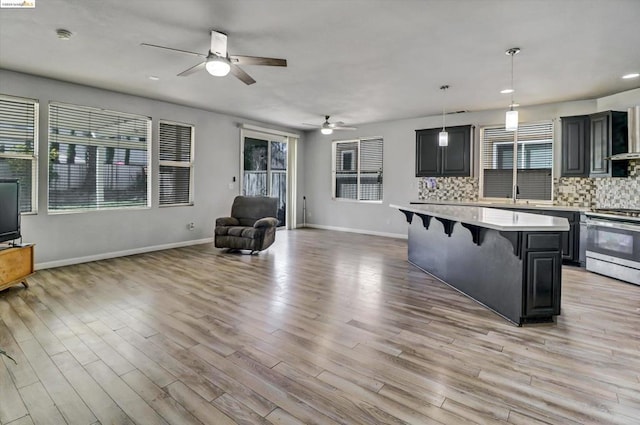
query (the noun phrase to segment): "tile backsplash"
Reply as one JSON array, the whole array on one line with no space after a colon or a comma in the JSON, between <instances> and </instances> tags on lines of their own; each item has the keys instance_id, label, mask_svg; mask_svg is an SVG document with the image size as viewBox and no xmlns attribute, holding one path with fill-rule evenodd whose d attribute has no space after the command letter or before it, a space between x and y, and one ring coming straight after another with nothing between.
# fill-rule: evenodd
<instances>
[{"instance_id":1,"label":"tile backsplash","mask_svg":"<svg viewBox=\"0 0 640 425\"><path fill-rule=\"evenodd\" d=\"M562 206L581 207L591 208L595 205L597 193L597 189L594 179L590 178L570 177L562 177L558 178L554 178L554 204Z\"/></svg>"},{"instance_id":2,"label":"tile backsplash","mask_svg":"<svg viewBox=\"0 0 640 425\"><path fill-rule=\"evenodd\" d=\"M640 209L640 160L631 160L629 166L629 177L625 178L605 178L595 179L596 193L596 199L595 203L597 208L621 208Z\"/></svg>"},{"instance_id":3,"label":"tile backsplash","mask_svg":"<svg viewBox=\"0 0 640 425\"><path fill-rule=\"evenodd\" d=\"M479 187L477 178L469 177L426 177L418 179L418 199L423 200L458 201L464 201L469 202L478 200Z\"/></svg>"},{"instance_id":4,"label":"tile backsplash","mask_svg":"<svg viewBox=\"0 0 640 425\"><path fill-rule=\"evenodd\" d=\"M640 209L640 160L631 160L629 164L629 176L625 178L590 178L556 177L554 181L554 205L587 208L627 208ZM472 177L437 177L418 178L418 200L433 200L471 202L479 200L479 179Z\"/></svg>"}]
</instances>

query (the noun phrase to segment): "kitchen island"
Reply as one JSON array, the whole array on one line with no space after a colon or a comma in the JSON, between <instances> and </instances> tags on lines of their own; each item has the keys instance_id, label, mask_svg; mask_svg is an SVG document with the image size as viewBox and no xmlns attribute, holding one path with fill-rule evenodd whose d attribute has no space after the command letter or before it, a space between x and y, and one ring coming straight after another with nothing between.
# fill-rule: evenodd
<instances>
[{"instance_id":1,"label":"kitchen island","mask_svg":"<svg viewBox=\"0 0 640 425\"><path fill-rule=\"evenodd\" d=\"M564 218L482 207L446 205L389 205L403 212L409 224L408 237L408 258L411 263L519 326L526 323L551 322L560 310L562 250L561 245L562 233L569 230L569 222Z\"/></svg>"}]
</instances>

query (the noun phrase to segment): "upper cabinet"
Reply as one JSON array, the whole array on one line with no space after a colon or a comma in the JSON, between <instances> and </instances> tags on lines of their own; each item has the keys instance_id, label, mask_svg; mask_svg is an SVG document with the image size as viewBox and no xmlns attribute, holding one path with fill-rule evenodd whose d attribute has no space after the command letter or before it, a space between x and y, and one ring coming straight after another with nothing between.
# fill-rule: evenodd
<instances>
[{"instance_id":1,"label":"upper cabinet","mask_svg":"<svg viewBox=\"0 0 640 425\"><path fill-rule=\"evenodd\" d=\"M588 177L590 172L589 165L590 137L590 116L586 116L561 117L562 132L561 177Z\"/></svg>"},{"instance_id":2,"label":"upper cabinet","mask_svg":"<svg viewBox=\"0 0 640 425\"><path fill-rule=\"evenodd\" d=\"M611 161L606 158L619 153L623 153L628 152L627 114L623 112L611 111L590 115L590 177L626 177L628 161Z\"/></svg>"},{"instance_id":3,"label":"upper cabinet","mask_svg":"<svg viewBox=\"0 0 640 425\"><path fill-rule=\"evenodd\" d=\"M416 177L462 177L471 175L471 138L473 126L469 125L463 126L447 127L448 137L448 146L444 147L440 147L438 143L438 136L442 128L416 130Z\"/></svg>"},{"instance_id":4,"label":"upper cabinet","mask_svg":"<svg viewBox=\"0 0 640 425\"><path fill-rule=\"evenodd\" d=\"M627 161L612 161L608 159L611 155L626 152L628 148L627 139L627 114L623 112L609 111L590 115L562 117L562 143L561 176L566 177L625 177L627 173Z\"/></svg>"}]
</instances>

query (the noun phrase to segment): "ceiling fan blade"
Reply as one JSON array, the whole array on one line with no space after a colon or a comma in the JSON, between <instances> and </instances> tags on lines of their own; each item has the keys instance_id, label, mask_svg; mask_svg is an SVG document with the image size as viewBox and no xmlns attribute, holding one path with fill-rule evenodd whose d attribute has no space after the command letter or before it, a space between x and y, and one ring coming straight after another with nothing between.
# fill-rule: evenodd
<instances>
[{"instance_id":1,"label":"ceiling fan blade","mask_svg":"<svg viewBox=\"0 0 640 425\"><path fill-rule=\"evenodd\" d=\"M356 130L358 129L354 127L336 126L335 126L331 128L335 130Z\"/></svg>"},{"instance_id":2,"label":"ceiling fan blade","mask_svg":"<svg viewBox=\"0 0 640 425\"><path fill-rule=\"evenodd\" d=\"M249 85L254 84L256 81L244 71L236 65L232 63L231 66L230 72L236 77L246 84Z\"/></svg>"},{"instance_id":3,"label":"ceiling fan blade","mask_svg":"<svg viewBox=\"0 0 640 425\"><path fill-rule=\"evenodd\" d=\"M207 61L206 60L193 66L178 74L176 75L182 77L190 75L194 73L203 69L204 69L205 65Z\"/></svg>"},{"instance_id":4,"label":"ceiling fan blade","mask_svg":"<svg viewBox=\"0 0 640 425\"><path fill-rule=\"evenodd\" d=\"M228 58L232 61L230 62L240 65L254 65L277 66L286 67L287 63L286 59L271 58L265 57L244 56L238 55L232 55Z\"/></svg>"},{"instance_id":5,"label":"ceiling fan blade","mask_svg":"<svg viewBox=\"0 0 640 425\"><path fill-rule=\"evenodd\" d=\"M166 50L174 51L176 52L183 53L205 58L208 56L206 55L194 52L178 49L157 45L145 43L141 43L141 46L158 48Z\"/></svg>"},{"instance_id":6,"label":"ceiling fan blade","mask_svg":"<svg viewBox=\"0 0 640 425\"><path fill-rule=\"evenodd\" d=\"M306 123L302 123L302 125L309 126L316 128L322 128L322 126L321 125Z\"/></svg>"}]
</instances>

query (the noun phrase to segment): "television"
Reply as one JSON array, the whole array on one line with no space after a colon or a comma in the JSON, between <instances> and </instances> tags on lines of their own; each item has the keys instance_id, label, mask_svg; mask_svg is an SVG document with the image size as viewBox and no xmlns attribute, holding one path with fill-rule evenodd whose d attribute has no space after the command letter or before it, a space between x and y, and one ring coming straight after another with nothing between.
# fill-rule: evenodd
<instances>
[{"instance_id":1,"label":"television","mask_svg":"<svg viewBox=\"0 0 640 425\"><path fill-rule=\"evenodd\" d=\"M0 179L0 242L12 241L21 238L20 227L19 196L19 181L16 179Z\"/></svg>"}]
</instances>

